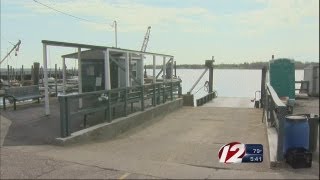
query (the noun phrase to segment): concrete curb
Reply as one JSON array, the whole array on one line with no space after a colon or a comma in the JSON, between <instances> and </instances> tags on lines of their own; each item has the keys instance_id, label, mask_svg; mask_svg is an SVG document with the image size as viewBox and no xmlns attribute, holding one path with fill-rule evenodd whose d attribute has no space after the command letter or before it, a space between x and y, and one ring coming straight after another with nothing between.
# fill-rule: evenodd
<instances>
[{"instance_id":1,"label":"concrete curb","mask_svg":"<svg viewBox=\"0 0 320 180\"><path fill-rule=\"evenodd\" d=\"M0 147L2 147L6 136L12 123L11 120L8 119L3 116L0 115L0 125L1 129L0 136Z\"/></svg>"},{"instance_id":2,"label":"concrete curb","mask_svg":"<svg viewBox=\"0 0 320 180\"><path fill-rule=\"evenodd\" d=\"M106 140L111 139L124 132L128 130L144 123L150 121L156 117L161 115L166 114L180 108L183 104L183 100L180 98L173 101L166 102L165 104L157 105L159 106L149 108L149 109L131 114L126 117L122 117L114 120L110 123L106 122L72 133L70 136L63 138L56 138L52 144L63 146L69 145L82 142L87 142L91 140L96 140L101 139Z\"/></svg>"}]
</instances>

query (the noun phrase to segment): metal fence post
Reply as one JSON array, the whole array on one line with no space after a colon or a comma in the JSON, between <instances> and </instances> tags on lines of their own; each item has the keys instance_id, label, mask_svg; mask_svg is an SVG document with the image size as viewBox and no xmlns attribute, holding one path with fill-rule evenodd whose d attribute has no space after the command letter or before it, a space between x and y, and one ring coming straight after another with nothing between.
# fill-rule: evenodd
<instances>
[{"instance_id":1,"label":"metal fence post","mask_svg":"<svg viewBox=\"0 0 320 180\"><path fill-rule=\"evenodd\" d=\"M108 105L107 118L108 116L107 122L111 122L112 120L111 105L111 92L110 89L107 93L108 97Z\"/></svg>"},{"instance_id":2,"label":"metal fence post","mask_svg":"<svg viewBox=\"0 0 320 180\"><path fill-rule=\"evenodd\" d=\"M141 111L144 111L144 87L142 84L141 89Z\"/></svg>"},{"instance_id":3,"label":"metal fence post","mask_svg":"<svg viewBox=\"0 0 320 180\"><path fill-rule=\"evenodd\" d=\"M170 86L170 96L172 102L173 100L173 83L171 81Z\"/></svg>"},{"instance_id":4,"label":"metal fence post","mask_svg":"<svg viewBox=\"0 0 320 180\"><path fill-rule=\"evenodd\" d=\"M127 86L125 89L125 93L124 106L124 111L126 117L127 115L127 101L128 97L126 96L128 96L127 91Z\"/></svg>"},{"instance_id":5,"label":"metal fence post","mask_svg":"<svg viewBox=\"0 0 320 180\"><path fill-rule=\"evenodd\" d=\"M285 116L287 115L287 110L285 106L280 106L282 107L278 107L278 119L279 123L278 134L277 156L278 161L282 161L284 158L283 147L285 130L284 127Z\"/></svg>"},{"instance_id":6,"label":"metal fence post","mask_svg":"<svg viewBox=\"0 0 320 180\"><path fill-rule=\"evenodd\" d=\"M161 84L158 84L158 91L157 104L160 104L161 92L160 93L161 89Z\"/></svg>"},{"instance_id":7,"label":"metal fence post","mask_svg":"<svg viewBox=\"0 0 320 180\"><path fill-rule=\"evenodd\" d=\"M261 96L260 101L262 109L265 105L265 101L266 103L265 99L266 95L265 97L266 91L266 82L267 68L265 65L262 69L261 82Z\"/></svg>"},{"instance_id":8,"label":"metal fence post","mask_svg":"<svg viewBox=\"0 0 320 180\"><path fill-rule=\"evenodd\" d=\"M166 100L165 96L166 86L163 82L163 102L164 104Z\"/></svg>"},{"instance_id":9,"label":"metal fence post","mask_svg":"<svg viewBox=\"0 0 320 180\"><path fill-rule=\"evenodd\" d=\"M262 121L263 123L265 118L268 126L268 111L269 105L268 101L269 103L268 93L266 89L264 96L264 101L263 112Z\"/></svg>"},{"instance_id":10,"label":"metal fence post","mask_svg":"<svg viewBox=\"0 0 320 180\"><path fill-rule=\"evenodd\" d=\"M268 111L267 116L268 114L267 119L268 123L270 123L271 125L272 121L272 116L271 118L272 114L272 99L271 95L268 95L268 106L267 113Z\"/></svg>"},{"instance_id":11,"label":"metal fence post","mask_svg":"<svg viewBox=\"0 0 320 180\"><path fill-rule=\"evenodd\" d=\"M182 88L179 80L178 87L178 93L179 99L182 95Z\"/></svg>"},{"instance_id":12,"label":"metal fence post","mask_svg":"<svg viewBox=\"0 0 320 180\"><path fill-rule=\"evenodd\" d=\"M270 101L270 105L269 103L270 111L269 109L270 115L271 124L274 124L275 122L275 118L273 112L275 110L275 106L274 101L270 98L269 97Z\"/></svg>"},{"instance_id":13,"label":"metal fence post","mask_svg":"<svg viewBox=\"0 0 320 180\"><path fill-rule=\"evenodd\" d=\"M156 97L156 86L157 85L153 84L153 106L156 106L157 102Z\"/></svg>"}]
</instances>

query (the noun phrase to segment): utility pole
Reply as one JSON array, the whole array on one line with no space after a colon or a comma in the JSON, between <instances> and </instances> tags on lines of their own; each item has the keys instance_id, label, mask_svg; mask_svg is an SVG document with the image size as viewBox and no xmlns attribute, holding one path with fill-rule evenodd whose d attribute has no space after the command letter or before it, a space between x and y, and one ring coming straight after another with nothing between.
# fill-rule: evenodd
<instances>
[{"instance_id":1,"label":"utility pole","mask_svg":"<svg viewBox=\"0 0 320 180\"><path fill-rule=\"evenodd\" d=\"M115 35L115 46L117 49L117 21L114 21Z\"/></svg>"}]
</instances>

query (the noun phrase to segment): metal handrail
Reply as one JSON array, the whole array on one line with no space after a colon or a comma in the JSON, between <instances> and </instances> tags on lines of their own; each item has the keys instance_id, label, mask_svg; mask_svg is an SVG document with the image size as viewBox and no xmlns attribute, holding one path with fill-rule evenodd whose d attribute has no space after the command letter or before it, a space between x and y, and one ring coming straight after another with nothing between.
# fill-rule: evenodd
<instances>
[{"instance_id":1,"label":"metal handrail","mask_svg":"<svg viewBox=\"0 0 320 180\"><path fill-rule=\"evenodd\" d=\"M278 96L273 87L268 83L266 83L266 103L265 101L266 106L264 108L264 113L266 110L267 120L271 122L271 126L275 126L276 129L278 133L277 150L277 160L281 162L284 158L283 150L284 136L284 126L285 116L288 114L287 107Z\"/></svg>"},{"instance_id":2,"label":"metal handrail","mask_svg":"<svg viewBox=\"0 0 320 180\"><path fill-rule=\"evenodd\" d=\"M267 89L267 90L271 96L273 101L277 107L285 106L286 108L286 106L278 96L274 89L273 88L270 84L271 83L266 83Z\"/></svg>"},{"instance_id":3,"label":"metal handrail","mask_svg":"<svg viewBox=\"0 0 320 180\"><path fill-rule=\"evenodd\" d=\"M305 91L308 93L309 93L309 90L310 86L309 81L295 81L295 84L301 84L301 87L299 89L295 89L295 90L299 90L300 92L304 90ZM303 88L303 85L306 84L306 88Z\"/></svg>"},{"instance_id":4,"label":"metal handrail","mask_svg":"<svg viewBox=\"0 0 320 180\"><path fill-rule=\"evenodd\" d=\"M108 122L112 122L112 108L120 104L124 105L123 109L124 117L128 115L127 109L127 105L131 102L131 109L133 102L140 102L141 106L141 111L145 111L145 100L152 99L152 105L156 106L159 104L164 103L168 100L173 100L175 94L180 98L182 94L181 87L181 81L170 81L166 82L147 84L142 86L124 87L108 90L104 90L92 92L88 92L79 94L62 95L58 96L59 101L60 105L60 129L61 137L68 137L71 133L70 121L72 116L79 115L85 115L86 120L86 114L88 114L100 111L105 111L105 118ZM71 100L79 99L79 102L86 98L92 99L91 95L101 98L102 100L89 107L83 107L79 108L75 111L71 111L70 105L72 102ZM160 100L162 96L162 102ZM133 92L130 90L135 90Z\"/></svg>"}]
</instances>

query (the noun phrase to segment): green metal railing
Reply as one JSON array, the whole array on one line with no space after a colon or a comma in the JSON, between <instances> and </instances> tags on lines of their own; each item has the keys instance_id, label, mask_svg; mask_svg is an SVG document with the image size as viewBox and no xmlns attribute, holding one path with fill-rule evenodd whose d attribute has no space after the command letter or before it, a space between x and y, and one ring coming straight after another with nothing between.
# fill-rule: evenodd
<instances>
[{"instance_id":1,"label":"green metal railing","mask_svg":"<svg viewBox=\"0 0 320 180\"><path fill-rule=\"evenodd\" d=\"M147 108L150 108L150 106L145 106L146 102L151 102L151 107L156 106L169 100L171 101L181 96L182 92L181 87L181 81L170 81L168 82L160 82L139 86L119 88L114 89L83 93L79 94L63 95L58 97L60 105L60 133L61 137L65 137L69 136L72 132L71 124L73 119L78 119L83 117L84 123L84 128L86 125L86 121L87 115L93 114L99 112L104 112L104 119L106 122L110 122L116 117L123 117L128 115L134 112L133 108L133 104L140 104L140 110L143 111ZM131 103L131 110L129 111L128 107ZM117 113L116 109L121 109Z\"/></svg>"},{"instance_id":2,"label":"green metal railing","mask_svg":"<svg viewBox=\"0 0 320 180\"><path fill-rule=\"evenodd\" d=\"M281 162L284 158L283 153L284 133L284 125L285 117L288 113L288 111L287 107L279 98L277 94L273 88L269 83L266 83L265 105L264 108L263 117L263 119L265 114L267 116L267 120L270 124L271 127L275 127L278 133L277 152L277 160Z\"/></svg>"}]
</instances>

